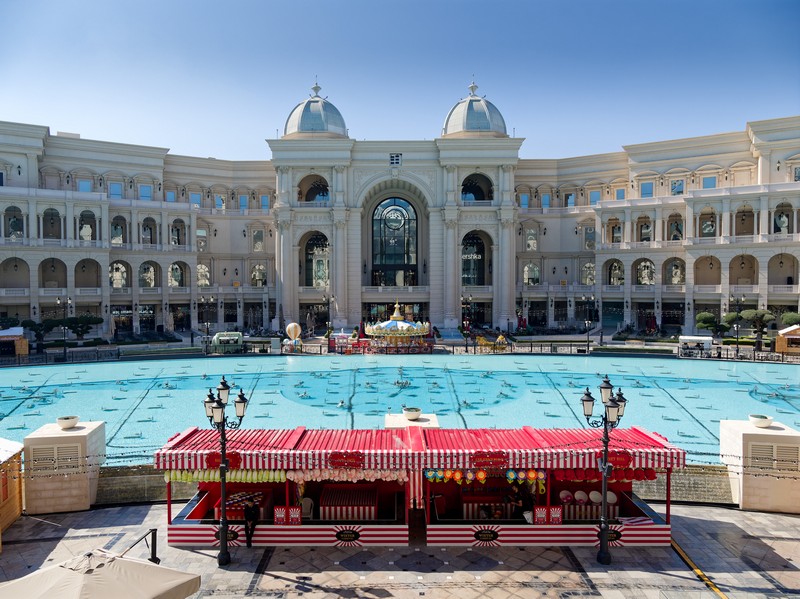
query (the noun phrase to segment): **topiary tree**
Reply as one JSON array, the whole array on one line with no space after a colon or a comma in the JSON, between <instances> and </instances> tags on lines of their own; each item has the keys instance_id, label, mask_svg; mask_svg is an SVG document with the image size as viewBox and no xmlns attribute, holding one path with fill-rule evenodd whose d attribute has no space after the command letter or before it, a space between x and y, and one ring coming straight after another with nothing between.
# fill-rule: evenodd
<instances>
[{"instance_id":1,"label":"topiary tree","mask_svg":"<svg viewBox=\"0 0 800 599\"><path fill-rule=\"evenodd\" d=\"M775 319L775 315L768 310L760 309L750 309L737 313L728 313L723 319L731 324L739 320L746 322L752 327L756 335L755 348L756 351L761 351L763 335L766 331L767 325Z\"/></svg>"},{"instance_id":2,"label":"topiary tree","mask_svg":"<svg viewBox=\"0 0 800 599\"><path fill-rule=\"evenodd\" d=\"M62 323L60 320L50 319L46 319L40 323L37 323L31 320L25 320L20 324L26 329L33 333L36 341L41 342L43 341L45 336Z\"/></svg>"},{"instance_id":3,"label":"topiary tree","mask_svg":"<svg viewBox=\"0 0 800 599\"><path fill-rule=\"evenodd\" d=\"M800 324L800 313L794 312L784 312L781 317L782 322L784 326L789 327L787 326L792 326L796 324Z\"/></svg>"},{"instance_id":4,"label":"topiary tree","mask_svg":"<svg viewBox=\"0 0 800 599\"><path fill-rule=\"evenodd\" d=\"M720 321L715 314L708 312L701 312L696 315L696 324L698 329L703 329L711 331L713 336L717 337L731 329L730 323Z\"/></svg>"},{"instance_id":5,"label":"topiary tree","mask_svg":"<svg viewBox=\"0 0 800 599\"><path fill-rule=\"evenodd\" d=\"M0 317L0 330L3 330L18 326L19 324L19 319L12 317Z\"/></svg>"},{"instance_id":6,"label":"topiary tree","mask_svg":"<svg viewBox=\"0 0 800 599\"><path fill-rule=\"evenodd\" d=\"M66 323L67 328L74 334L78 340L82 340L86 333L90 332L93 326L104 322L104 319L100 317L87 314L78 316L67 318Z\"/></svg>"}]
</instances>

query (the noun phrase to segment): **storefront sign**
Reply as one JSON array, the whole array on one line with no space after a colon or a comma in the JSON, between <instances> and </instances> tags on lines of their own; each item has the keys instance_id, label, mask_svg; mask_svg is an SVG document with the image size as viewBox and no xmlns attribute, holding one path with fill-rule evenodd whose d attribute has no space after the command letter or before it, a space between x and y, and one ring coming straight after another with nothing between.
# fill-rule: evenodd
<instances>
[{"instance_id":1,"label":"storefront sign","mask_svg":"<svg viewBox=\"0 0 800 599\"><path fill-rule=\"evenodd\" d=\"M508 464L508 454L504 451L477 451L472 455L471 464L471 468L505 468Z\"/></svg>"},{"instance_id":2,"label":"storefront sign","mask_svg":"<svg viewBox=\"0 0 800 599\"><path fill-rule=\"evenodd\" d=\"M206 454L206 469L219 469L221 462L221 454L217 452ZM241 455L237 452L225 452L228 460L228 469L231 470L239 469L242 461Z\"/></svg>"},{"instance_id":3,"label":"storefront sign","mask_svg":"<svg viewBox=\"0 0 800 599\"><path fill-rule=\"evenodd\" d=\"M615 529L608 529L608 542L615 542L620 540L622 536L622 531ZM602 532L598 530L597 538L601 538Z\"/></svg>"},{"instance_id":4,"label":"storefront sign","mask_svg":"<svg viewBox=\"0 0 800 599\"><path fill-rule=\"evenodd\" d=\"M239 535L237 531L229 528L227 534L228 542L233 541L239 538ZM217 540L220 540L221 534L221 530L217 529L214 534L214 538Z\"/></svg>"},{"instance_id":5,"label":"storefront sign","mask_svg":"<svg viewBox=\"0 0 800 599\"><path fill-rule=\"evenodd\" d=\"M335 534L336 539L340 542L349 543L357 541L360 537L360 533L356 530L350 529L345 529L343 530L338 530Z\"/></svg>"},{"instance_id":6,"label":"storefront sign","mask_svg":"<svg viewBox=\"0 0 800 599\"><path fill-rule=\"evenodd\" d=\"M337 451L331 453L328 460L328 466L331 468L354 468L356 469L363 468L365 463L365 457L363 452L349 452Z\"/></svg>"},{"instance_id":7,"label":"storefront sign","mask_svg":"<svg viewBox=\"0 0 800 599\"><path fill-rule=\"evenodd\" d=\"M474 532L474 537L477 541L482 542L493 542L497 540L499 536L497 531L492 529L479 529Z\"/></svg>"},{"instance_id":8,"label":"storefront sign","mask_svg":"<svg viewBox=\"0 0 800 599\"><path fill-rule=\"evenodd\" d=\"M628 467L631 463L633 458L630 453L626 451L609 451L608 458L608 463L612 466L616 468L624 468ZM602 458L602 453L598 457Z\"/></svg>"}]
</instances>

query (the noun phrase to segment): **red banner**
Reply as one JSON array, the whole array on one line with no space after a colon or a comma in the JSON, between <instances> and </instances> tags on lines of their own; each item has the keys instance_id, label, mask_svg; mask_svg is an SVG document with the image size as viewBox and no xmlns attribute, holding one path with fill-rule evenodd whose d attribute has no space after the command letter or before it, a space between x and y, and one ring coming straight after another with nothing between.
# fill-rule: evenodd
<instances>
[{"instance_id":1,"label":"red banner","mask_svg":"<svg viewBox=\"0 0 800 599\"><path fill-rule=\"evenodd\" d=\"M218 452L207 454L205 462L206 469L219 469L221 462L221 454ZM241 456L238 452L226 452L229 470L239 469L242 461Z\"/></svg>"},{"instance_id":2,"label":"red banner","mask_svg":"<svg viewBox=\"0 0 800 599\"><path fill-rule=\"evenodd\" d=\"M621 450L614 451L609 451L608 458L608 463L615 468L627 468L631 463L633 458L629 452ZM602 451L597 454L598 459L602 459Z\"/></svg>"},{"instance_id":3,"label":"red banner","mask_svg":"<svg viewBox=\"0 0 800 599\"><path fill-rule=\"evenodd\" d=\"M472 455L471 464L471 468L506 468L508 465L508 454L504 451L477 451Z\"/></svg>"},{"instance_id":4,"label":"red banner","mask_svg":"<svg viewBox=\"0 0 800 599\"><path fill-rule=\"evenodd\" d=\"M330 468L349 468L360 469L364 468L365 462L365 457L363 452L351 452L338 451L334 452L331 452L329 457L328 462Z\"/></svg>"}]
</instances>

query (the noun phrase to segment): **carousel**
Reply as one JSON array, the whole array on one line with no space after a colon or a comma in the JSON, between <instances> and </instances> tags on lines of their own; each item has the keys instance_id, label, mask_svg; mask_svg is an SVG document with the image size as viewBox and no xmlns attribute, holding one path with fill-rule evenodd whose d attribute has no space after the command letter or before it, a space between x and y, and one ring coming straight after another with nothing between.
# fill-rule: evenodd
<instances>
[{"instance_id":1,"label":"carousel","mask_svg":"<svg viewBox=\"0 0 800 599\"><path fill-rule=\"evenodd\" d=\"M427 341L430 336L430 323L412 322L405 320L400 311L400 304L396 301L394 312L388 321L366 325L364 330L366 335L371 339L370 348L377 353L407 353L430 352L433 346Z\"/></svg>"}]
</instances>

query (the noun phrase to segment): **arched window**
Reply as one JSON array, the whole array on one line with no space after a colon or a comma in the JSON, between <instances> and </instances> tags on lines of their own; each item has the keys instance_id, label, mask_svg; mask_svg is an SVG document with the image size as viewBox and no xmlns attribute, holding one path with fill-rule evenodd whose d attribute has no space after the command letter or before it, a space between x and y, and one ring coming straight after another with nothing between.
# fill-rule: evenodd
<instances>
[{"instance_id":1,"label":"arched window","mask_svg":"<svg viewBox=\"0 0 800 599\"><path fill-rule=\"evenodd\" d=\"M677 285L685 285L685 262L679 258L671 258L666 262L664 270L664 279L666 284Z\"/></svg>"},{"instance_id":2,"label":"arched window","mask_svg":"<svg viewBox=\"0 0 800 599\"><path fill-rule=\"evenodd\" d=\"M109 267L109 279L111 288L119 289L124 288L129 286L128 279L128 273L126 265L121 262L113 262Z\"/></svg>"},{"instance_id":3,"label":"arched window","mask_svg":"<svg viewBox=\"0 0 800 599\"><path fill-rule=\"evenodd\" d=\"M485 244L480 235L475 232L470 232L464 238L462 246L462 285L485 285L485 273L486 255Z\"/></svg>"},{"instance_id":4,"label":"arched window","mask_svg":"<svg viewBox=\"0 0 800 599\"><path fill-rule=\"evenodd\" d=\"M617 260L612 260L608 267L608 285L624 285L624 267L621 261Z\"/></svg>"},{"instance_id":5,"label":"arched window","mask_svg":"<svg viewBox=\"0 0 800 599\"><path fill-rule=\"evenodd\" d=\"M149 288L156 287L156 270L152 263L146 262L139 267L139 287Z\"/></svg>"},{"instance_id":6,"label":"arched window","mask_svg":"<svg viewBox=\"0 0 800 599\"><path fill-rule=\"evenodd\" d=\"M373 285L406 286L416 285L418 278L417 247L417 221L416 212L410 203L400 198L390 198L381 202L373 213L372 226L373 270Z\"/></svg>"},{"instance_id":7,"label":"arched window","mask_svg":"<svg viewBox=\"0 0 800 599\"><path fill-rule=\"evenodd\" d=\"M327 287L329 284L329 254L330 250L328 240L326 236L320 233L316 233L307 240L305 247L305 270L304 285L312 287Z\"/></svg>"},{"instance_id":8,"label":"arched window","mask_svg":"<svg viewBox=\"0 0 800 599\"><path fill-rule=\"evenodd\" d=\"M182 266L178 263L172 263L169 268L168 281L168 287L181 287L185 286L184 279L184 272Z\"/></svg>"},{"instance_id":9,"label":"arched window","mask_svg":"<svg viewBox=\"0 0 800 599\"><path fill-rule=\"evenodd\" d=\"M655 271L653 261L646 259L639 262L636 267L636 285L655 285Z\"/></svg>"}]
</instances>

